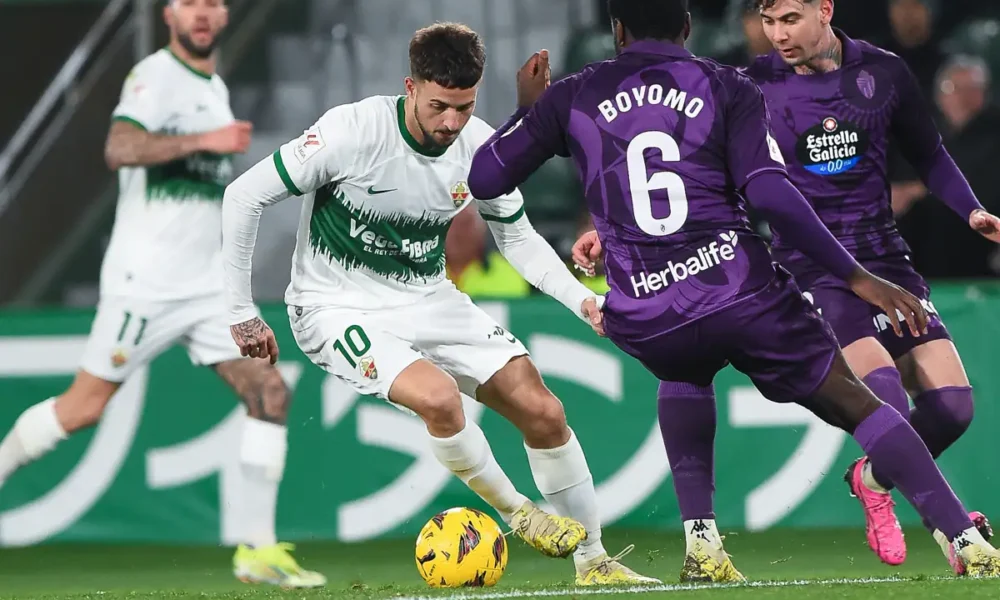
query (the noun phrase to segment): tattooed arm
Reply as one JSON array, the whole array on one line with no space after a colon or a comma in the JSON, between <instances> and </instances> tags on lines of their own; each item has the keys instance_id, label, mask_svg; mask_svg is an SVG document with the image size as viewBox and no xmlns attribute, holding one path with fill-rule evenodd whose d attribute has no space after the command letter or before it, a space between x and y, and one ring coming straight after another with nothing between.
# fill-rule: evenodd
<instances>
[{"instance_id":1,"label":"tattooed arm","mask_svg":"<svg viewBox=\"0 0 1000 600\"><path fill-rule=\"evenodd\" d=\"M112 123L105 147L105 159L109 169L116 170L122 167L162 164L201 151L223 154L243 153L249 145L252 127L250 123L238 121L219 129L204 133L189 135L164 135L151 133L137 123L116 118Z\"/></svg>"},{"instance_id":2,"label":"tattooed arm","mask_svg":"<svg viewBox=\"0 0 1000 600\"><path fill-rule=\"evenodd\" d=\"M347 181L354 171L352 165L359 154L357 140L362 129L357 124L354 105L345 105L331 110L299 137L283 145L275 152L252 167L230 184L225 191L222 209L222 249L226 291L233 337L245 356L277 358L277 348L273 333L261 319L252 299L252 261L261 215L264 208L291 197L309 194L332 181Z\"/></svg>"}]
</instances>

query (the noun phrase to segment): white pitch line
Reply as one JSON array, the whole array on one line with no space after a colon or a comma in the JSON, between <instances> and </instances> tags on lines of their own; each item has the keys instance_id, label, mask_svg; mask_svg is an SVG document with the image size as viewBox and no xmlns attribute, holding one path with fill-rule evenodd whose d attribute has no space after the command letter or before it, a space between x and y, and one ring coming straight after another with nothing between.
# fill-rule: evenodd
<instances>
[{"instance_id":1,"label":"white pitch line","mask_svg":"<svg viewBox=\"0 0 1000 600\"><path fill-rule=\"evenodd\" d=\"M657 592L677 592L712 589L747 588L773 588L824 585L881 584L917 581L911 578L897 577L850 578L816 580L758 581L739 584L669 584L647 586L621 587L597 587L537 590L515 590L480 593L470 592L463 592L447 595L396 596L393 600L504 600L524 598L536 598L566 596L583 596L605 594L645 594ZM943 577L922 578L922 581L950 579Z\"/></svg>"}]
</instances>

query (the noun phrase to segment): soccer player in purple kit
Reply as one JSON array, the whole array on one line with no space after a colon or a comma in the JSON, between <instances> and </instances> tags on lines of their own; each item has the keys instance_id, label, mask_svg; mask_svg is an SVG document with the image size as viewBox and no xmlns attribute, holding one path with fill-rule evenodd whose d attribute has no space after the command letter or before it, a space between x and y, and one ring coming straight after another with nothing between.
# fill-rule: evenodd
<instances>
[{"instance_id":1,"label":"soccer player in purple kit","mask_svg":"<svg viewBox=\"0 0 1000 600\"><path fill-rule=\"evenodd\" d=\"M768 114L759 88L736 70L691 55L682 45L691 30L687 0L608 0L619 54L615 59L593 64L547 88L547 52L533 55L534 75L518 77L518 111L477 152L468 180L476 199L494 198L512 190L554 154L574 159L605 255L610 290L600 323L594 323L618 346L641 362L660 379L660 406L714 407L713 377L728 363L750 376L762 394L775 401L796 402L829 423L850 432L878 468L884 470L921 515L953 541L969 574L1000 576L1000 555L981 535L939 471L925 445L899 412L882 402L857 379L843 358L831 329L803 297L788 273L772 263L767 247L749 228L743 199L747 197L796 248L841 279L861 298L884 309L899 334L899 311L915 336L926 328L926 313L914 296L868 272L843 249L788 179L780 150L770 134ZM660 418L676 487L699 486L705 494L678 494L689 543L681 580L741 581L725 551L711 514L712 472L703 480L690 479L675 466L692 455L712 463L712 436L687 449L672 443L673 422Z\"/></svg>"},{"instance_id":2,"label":"soccer player in purple kit","mask_svg":"<svg viewBox=\"0 0 1000 600\"><path fill-rule=\"evenodd\" d=\"M985 211L944 146L915 77L901 58L867 43L853 40L832 25L834 0L754 0L775 51L758 59L745 73L760 86L773 119L772 132L787 161L790 180L806 196L826 226L863 267L917 295L930 314L927 334L917 337L892 335L884 312L853 295L847 286L793 246L779 231L775 232L772 254L793 276L834 330L849 365L875 394L907 418L936 458L967 430L973 415L972 389L955 346L929 299L929 287L909 262L909 247L898 232L892 214L886 159L889 134L894 135L904 156L916 168L927 187L980 234L1000 242L1000 220ZM882 561L894 566L905 561L906 548L890 492L893 480L864 457L852 464L845 478L866 513L868 543ZM963 570L944 534L928 526L958 574ZM982 531L990 530L984 516L972 515ZM914 397L914 408L911 413L907 392Z\"/></svg>"}]
</instances>

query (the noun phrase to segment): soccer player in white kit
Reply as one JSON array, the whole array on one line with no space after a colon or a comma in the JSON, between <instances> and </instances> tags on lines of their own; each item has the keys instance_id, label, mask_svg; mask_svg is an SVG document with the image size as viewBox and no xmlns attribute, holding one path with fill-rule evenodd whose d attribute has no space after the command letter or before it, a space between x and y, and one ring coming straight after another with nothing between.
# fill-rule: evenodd
<instances>
[{"instance_id":1,"label":"soccer player in white kit","mask_svg":"<svg viewBox=\"0 0 1000 600\"><path fill-rule=\"evenodd\" d=\"M527 280L584 319L600 319L596 296L576 280L526 218L519 191L491 202L475 202L466 184L473 153L494 131L472 114L486 59L480 36L463 25L444 23L419 30L410 43L410 68L405 97L377 96L329 110L315 125L243 174L227 188L223 208L223 249L234 339L248 356L271 356L277 349L273 334L255 311L251 295L251 261L262 208L295 195L304 197L290 284L286 294L291 327L299 347L313 362L363 394L374 394L421 417L434 453L441 463L490 504L521 538L547 556L567 556L574 551L578 585L658 582L633 572L604 551L594 483L582 449L567 423L561 402L546 388L525 347L445 278L445 236L453 216L473 203L488 223L503 254ZM473 397L505 417L521 431L537 488L563 517L547 514L517 490L498 464L479 425L465 418L460 392ZM532 77L542 86L549 75L535 62L522 69L521 77Z\"/></svg>"},{"instance_id":2,"label":"soccer player in white kit","mask_svg":"<svg viewBox=\"0 0 1000 600\"><path fill-rule=\"evenodd\" d=\"M223 0L172 0L163 11L171 36L170 45L141 61L128 76L112 121L105 152L108 165L119 172L120 191L115 223L101 272L100 300L80 370L67 392L26 409L0 444L0 487L16 468L43 456L71 433L96 425L110 399L130 374L176 343L185 347L193 364L211 366L237 393L248 407L239 454L243 479L238 510L242 542L233 559L234 574L243 580L279 584L286 587L314 587L326 583L322 575L301 569L289 552L290 547L275 540L275 509L286 453L286 418L290 395L272 361L242 358L231 339L222 282L221 237L221 202L225 186L232 178L231 154L244 152L250 143L251 124L234 120L225 83L215 73L214 48L228 17Z\"/></svg>"}]
</instances>

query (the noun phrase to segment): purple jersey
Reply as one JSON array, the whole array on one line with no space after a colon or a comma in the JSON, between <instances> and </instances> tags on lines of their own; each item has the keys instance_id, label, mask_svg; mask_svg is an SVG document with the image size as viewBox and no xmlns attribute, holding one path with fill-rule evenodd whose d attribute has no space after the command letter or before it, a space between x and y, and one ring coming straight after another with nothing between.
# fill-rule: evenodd
<instances>
[{"instance_id":1,"label":"purple jersey","mask_svg":"<svg viewBox=\"0 0 1000 600\"><path fill-rule=\"evenodd\" d=\"M746 71L764 93L772 119L772 130L786 161L789 178L813 206L823 222L849 252L864 264L873 260L898 258L907 255L910 250L898 231L892 213L887 163L888 138L894 134L906 158L923 172L930 168L942 147L941 138L931 118L915 78L900 57L864 42L852 40L836 29L843 46L843 67L829 73L799 75L775 52L758 58ZM821 268L784 241L780 231L774 231L774 257L806 287L825 274Z\"/></svg>"},{"instance_id":2,"label":"purple jersey","mask_svg":"<svg viewBox=\"0 0 1000 600\"><path fill-rule=\"evenodd\" d=\"M694 56L678 45L655 41L635 42L614 59L590 65L581 72L553 84L521 121L492 144L496 160L509 171L532 170L551 155L571 156L577 167L591 215L603 246L610 289L606 313L608 326L622 333L659 335L748 298L774 280L775 270L765 243L751 231L740 190L755 176L769 172L785 173L779 150L768 132L768 117L762 94L753 82L732 68Z\"/></svg>"}]
</instances>

